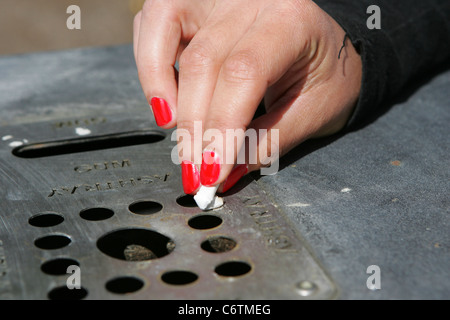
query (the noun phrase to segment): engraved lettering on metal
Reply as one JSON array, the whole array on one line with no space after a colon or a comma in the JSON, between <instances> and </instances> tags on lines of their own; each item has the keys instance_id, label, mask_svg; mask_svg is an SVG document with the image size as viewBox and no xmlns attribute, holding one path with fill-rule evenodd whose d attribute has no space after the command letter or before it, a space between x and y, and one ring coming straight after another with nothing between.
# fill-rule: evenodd
<instances>
[{"instance_id":1,"label":"engraved lettering on metal","mask_svg":"<svg viewBox=\"0 0 450 320\"><path fill-rule=\"evenodd\" d=\"M93 118L80 119L61 121L53 123L52 126L55 128L71 127L82 126L89 126L96 125L101 123L105 123L107 121L106 118L102 117L97 118L95 117L91 117Z\"/></svg>"},{"instance_id":2,"label":"engraved lettering on metal","mask_svg":"<svg viewBox=\"0 0 450 320\"><path fill-rule=\"evenodd\" d=\"M129 159L125 159L121 161L114 160L110 161L98 162L91 164L83 164L75 167L74 170L75 171L79 173L84 173L89 172L93 170L108 170L118 168L123 168L131 166L130 160Z\"/></svg>"},{"instance_id":3,"label":"engraved lettering on metal","mask_svg":"<svg viewBox=\"0 0 450 320\"><path fill-rule=\"evenodd\" d=\"M82 184L76 185L69 187L65 186L53 187L47 197L52 197L56 195L69 195L81 192L98 191L105 191L114 189L118 189L128 187L133 187L139 185L145 184L149 184L153 183L156 179L163 182L167 181L169 174L165 174L164 179L157 175L151 176L145 176L134 178L120 179L116 181L97 182L93 184Z\"/></svg>"},{"instance_id":4,"label":"engraved lettering on metal","mask_svg":"<svg viewBox=\"0 0 450 320\"><path fill-rule=\"evenodd\" d=\"M143 130L146 120L129 114L116 114L107 116L108 121L87 117L78 121L61 119L1 127L2 136L11 136L26 142L15 148L5 142L0 144L0 180L1 208L0 233L3 243L0 249L0 283L0 298L27 299L54 299L62 295L79 293L72 298L120 299L113 287L114 279L123 279L146 284L137 286L135 292L127 293L127 297L134 299L224 299L333 299L337 291L334 284L309 252L283 212L270 199L270 194L250 176L244 177L245 187L224 196L225 205L206 214L196 207L179 200L183 194L180 167L171 162L170 153L176 144L169 139L170 133L151 128ZM68 260L82 271L81 289L67 290L65 278L48 274L48 266L55 268L52 272L66 274ZM37 247L34 241L56 234L64 234L71 242L50 250ZM58 223L36 223L32 218L44 212L58 212ZM301 295L296 284L306 279L314 283L317 289L309 295ZM90 126L99 124L93 133L81 137L74 129L78 126ZM211 225L208 221L191 224L192 217L208 218L215 217L221 222ZM109 215L86 218L86 213L104 212L105 208ZM5 257L14 262L14 268L6 267ZM131 128L126 132L117 132L117 128Z\"/></svg>"}]
</instances>

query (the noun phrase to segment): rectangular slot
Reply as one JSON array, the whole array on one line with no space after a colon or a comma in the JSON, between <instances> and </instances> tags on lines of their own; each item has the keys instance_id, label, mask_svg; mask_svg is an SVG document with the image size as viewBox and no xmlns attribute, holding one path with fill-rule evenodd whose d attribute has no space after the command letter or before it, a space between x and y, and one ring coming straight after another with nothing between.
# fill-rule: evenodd
<instances>
[{"instance_id":1,"label":"rectangular slot","mask_svg":"<svg viewBox=\"0 0 450 320\"><path fill-rule=\"evenodd\" d=\"M159 131L153 130L137 130L135 131L125 132L103 135L83 137L71 139L44 142L28 144L17 147L12 150L13 155L22 158L37 158L76 153L100 150L116 148L137 145L154 143L162 140L165 138L165 134Z\"/></svg>"}]
</instances>

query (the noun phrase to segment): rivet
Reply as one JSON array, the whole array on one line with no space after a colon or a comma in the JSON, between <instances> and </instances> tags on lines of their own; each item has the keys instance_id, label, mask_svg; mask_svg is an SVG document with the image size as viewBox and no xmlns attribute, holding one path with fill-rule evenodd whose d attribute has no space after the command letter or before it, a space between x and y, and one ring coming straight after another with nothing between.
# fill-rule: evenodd
<instances>
[{"instance_id":1,"label":"rivet","mask_svg":"<svg viewBox=\"0 0 450 320\"><path fill-rule=\"evenodd\" d=\"M296 285L296 289L299 295L304 296L304 297L309 296L315 293L317 290L318 289L316 284L312 282L307 280L305 280L298 282Z\"/></svg>"}]
</instances>

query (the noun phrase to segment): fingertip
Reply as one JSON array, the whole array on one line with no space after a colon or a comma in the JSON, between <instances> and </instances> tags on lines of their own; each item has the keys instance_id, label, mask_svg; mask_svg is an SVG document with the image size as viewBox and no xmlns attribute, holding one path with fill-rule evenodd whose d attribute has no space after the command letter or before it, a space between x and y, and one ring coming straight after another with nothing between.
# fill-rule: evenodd
<instances>
[{"instance_id":1,"label":"fingertip","mask_svg":"<svg viewBox=\"0 0 450 320\"><path fill-rule=\"evenodd\" d=\"M151 106L156 123L159 127L163 127L168 125L173 119L173 112L170 106L164 98L157 97L153 97L150 101L150 106Z\"/></svg>"},{"instance_id":2,"label":"fingertip","mask_svg":"<svg viewBox=\"0 0 450 320\"><path fill-rule=\"evenodd\" d=\"M200 185L200 176L197 168L195 164L190 161L186 160L183 160L181 164L182 178L183 190L185 194L193 194L199 189Z\"/></svg>"},{"instance_id":3,"label":"fingertip","mask_svg":"<svg viewBox=\"0 0 450 320\"><path fill-rule=\"evenodd\" d=\"M202 185L207 186L211 186L215 184L219 178L221 169L221 160L219 154L215 151L211 151L205 150L202 155L202 161L200 173L200 181Z\"/></svg>"},{"instance_id":4,"label":"fingertip","mask_svg":"<svg viewBox=\"0 0 450 320\"><path fill-rule=\"evenodd\" d=\"M219 190L218 188L219 193L224 193L228 191L230 189L244 176L249 172L249 166L246 164L237 164L232 170L224 182L220 185Z\"/></svg>"}]
</instances>

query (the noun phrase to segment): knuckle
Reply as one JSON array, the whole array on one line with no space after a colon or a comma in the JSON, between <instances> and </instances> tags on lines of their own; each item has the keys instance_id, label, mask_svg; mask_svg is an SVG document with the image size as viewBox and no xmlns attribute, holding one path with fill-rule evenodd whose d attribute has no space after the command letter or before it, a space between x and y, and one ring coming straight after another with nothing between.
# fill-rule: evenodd
<instances>
[{"instance_id":1,"label":"knuckle","mask_svg":"<svg viewBox=\"0 0 450 320\"><path fill-rule=\"evenodd\" d=\"M156 16L161 16L163 12L170 12L176 10L176 0L146 0L142 6L142 11L145 15Z\"/></svg>"},{"instance_id":2,"label":"knuckle","mask_svg":"<svg viewBox=\"0 0 450 320\"><path fill-rule=\"evenodd\" d=\"M192 70L200 71L204 68L213 65L215 60L215 52L210 48L212 47L203 43L191 43L182 53L180 57L179 64L180 70Z\"/></svg>"},{"instance_id":3,"label":"knuckle","mask_svg":"<svg viewBox=\"0 0 450 320\"><path fill-rule=\"evenodd\" d=\"M301 17L306 13L304 12L309 10L311 6L308 1L300 0L289 0L283 2L281 7L283 12L285 13L284 17L288 17L289 16L293 18L297 19Z\"/></svg>"},{"instance_id":4,"label":"knuckle","mask_svg":"<svg viewBox=\"0 0 450 320\"><path fill-rule=\"evenodd\" d=\"M155 62L148 60L143 59L138 56L137 61L137 70L139 79L152 79L154 76L162 73L161 69L162 69L161 65Z\"/></svg>"},{"instance_id":5,"label":"knuckle","mask_svg":"<svg viewBox=\"0 0 450 320\"><path fill-rule=\"evenodd\" d=\"M195 134L196 130L195 129L196 127L194 121L188 120L178 120L177 123L177 129L179 132L180 133L185 134L193 138Z\"/></svg>"},{"instance_id":6,"label":"knuckle","mask_svg":"<svg viewBox=\"0 0 450 320\"><path fill-rule=\"evenodd\" d=\"M305 5L304 1L300 0L290 0L283 2L283 4L282 8L283 8L285 12L293 12L297 13L301 12L302 8L304 9Z\"/></svg>"},{"instance_id":7,"label":"knuckle","mask_svg":"<svg viewBox=\"0 0 450 320\"><path fill-rule=\"evenodd\" d=\"M207 126L212 130L220 131L221 132L225 132L226 129L230 127L230 125L229 121L225 120L228 118L225 116L223 117L215 117L208 120Z\"/></svg>"},{"instance_id":8,"label":"knuckle","mask_svg":"<svg viewBox=\"0 0 450 320\"><path fill-rule=\"evenodd\" d=\"M261 74L261 69L258 61L258 57L253 53L249 51L243 51L229 57L223 64L222 69L223 75L226 81L233 82L239 82L249 80L256 80Z\"/></svg>"},{"instance_id":9,"label":"knuckle","mask_svg":"<svg viewBox=\"0 0 450 320\"><path fill-rule=\"evenodd\" d=\"M152 6L154 5L155 0L146 0L143 5L142 7L142 11L144 12L148 12L152 10Z\"/></svg>"}]
</instances>

